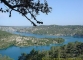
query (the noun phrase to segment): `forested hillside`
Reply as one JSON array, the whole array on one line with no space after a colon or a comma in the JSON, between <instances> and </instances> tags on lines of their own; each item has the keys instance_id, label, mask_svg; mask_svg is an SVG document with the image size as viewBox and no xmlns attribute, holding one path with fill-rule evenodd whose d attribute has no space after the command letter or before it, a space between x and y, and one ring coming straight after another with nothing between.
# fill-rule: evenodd
<instances>
[{"instance_id":1,"label":"forested hillside","mask_svg":"<svg viewBox=\"0 0 83 60\"><path fill-rule=\"evenodd\" d=\"M14 31L21 32L31 33L38 34L46 34L50 35L63 36L72 36L79 37L83 37L83 26L79 25L68 25L64 26L58 25L40 25L42 26L33 27L29 26L31 27L25 26L10 26L12 27L8 26L10 27L6 26L2 26L1 25L0 30L12 32L16 32Z\"/></svg>"},{"instance_id":2,"label":"forested hillside","mask_svg":"<svg viewBox=\"0 0 83 60\"><path fill-rule=\"evenodd\" d=\"M44 45L57 44L63 43L65 40L62 38L39 38L31 37L27 36L29 37L25 36L22 36L9 33L10 32L2 31L0 29L0 49L9 48L7 47L14 46L24 47L27 46L32 46L36 45L34 46Z\"/></svg>"},{"instance_id":3,"label":"forested hillside","mask_svg":"<svg viewBox=\"0 0 83 60\"><path fill-rule=\"evenodd\" d=\"M24 30L25 32L29 32L37 34L47 34L51 35L64 36L75 36L73 35L78 36L78 35L82 37L83 37L83 26L77 25L72 25L66 26L52 25L45 25L41 26L33 27L27 29L23 29L18 31L23 31Z\"/></svg>"},{"instance_id":4,"label":"forested hillside","mask_svg":"<svg viewBox=\"0 0 83 60\"><path fill-rule=\"evenodd\" d=\"M76 43L69 43L66 45L62 46L58 47L60 46L54 47L52 47L51 50L47 51L42 50L44 51L36 51L33 49L29 54L23 53L21 56L20 55L18 60L22 60L20 59L25 60L82 60L83 58L83 43L79 42L74 42Z\"/></svg>"},{"instance_id":5,"label":"forested hillside","mask_svg":"<svg viewBox=\"0 0 83 60\"><path fill-rule=\"evenodd\" d=\"M5 38L12 35L13 34L3 31L0 30L0 39L3 38Z\"/></svg>"}]
</instances>

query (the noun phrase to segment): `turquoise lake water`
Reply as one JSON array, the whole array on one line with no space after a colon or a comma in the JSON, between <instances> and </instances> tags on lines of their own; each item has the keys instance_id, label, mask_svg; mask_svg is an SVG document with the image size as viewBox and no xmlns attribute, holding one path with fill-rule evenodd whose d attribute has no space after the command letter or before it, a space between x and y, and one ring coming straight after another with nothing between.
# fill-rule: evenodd
<instances>
[{"instance_id":1,"label":"turquoise lake water","mask_svg":"<svg viewBox=\"0 0 83 60\"><path fill-rule=\"evenodd\" d=\"M24 36L30 36L38 38L59 38L57 37L62 38L66 39L64 40L66 41L62 44L51 44L47 46L33 46L25 47L19 48L21 47L12 46L6 49L0 50L0 54L9 56L10 57L14 59L14 60L18 60L18 58L21 54L22 53L31 53L29 52L33 49L38 50L51 50L49 49L53 46L60 46L64 44L66 44L70 42L75 42L76 41L83 42L83 38L78 38L74 37L76 38L69 36L65 37L67 36L59 36L45 35L41 35L29 33L26 33L14 32L14 34L18 34Z\"/></svg>"}]
</instances>

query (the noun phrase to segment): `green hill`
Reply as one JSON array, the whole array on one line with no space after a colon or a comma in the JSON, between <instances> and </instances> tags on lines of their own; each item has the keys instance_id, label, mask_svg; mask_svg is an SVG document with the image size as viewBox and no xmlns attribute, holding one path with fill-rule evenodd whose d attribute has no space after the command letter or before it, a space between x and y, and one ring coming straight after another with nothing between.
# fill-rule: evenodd
<instances>
[{"instance_id":1,"label":"green hill","mask_svg":"<svg viewBox=\"0 0 83 60\"><path fill-rule=\"evenodd\" d=\"M1 31L0 29L0 39L3 38L5 38L12 35L12 34L5 31Z\"/></svg>"},{"instance_id":2,"label":"green hill","mask_svg":"<svg viewBox=\"0 0 83 60\"><path fill-rule=\"evenodd\" d=\"M60 36L69 36L80 35L81 37L81 34L83 38L83 26L79 25L69 25L65 26L53 25L44 25L35 27L33 27L25 30L35 34L46 34Z\"/></svg>"}]
</instances>

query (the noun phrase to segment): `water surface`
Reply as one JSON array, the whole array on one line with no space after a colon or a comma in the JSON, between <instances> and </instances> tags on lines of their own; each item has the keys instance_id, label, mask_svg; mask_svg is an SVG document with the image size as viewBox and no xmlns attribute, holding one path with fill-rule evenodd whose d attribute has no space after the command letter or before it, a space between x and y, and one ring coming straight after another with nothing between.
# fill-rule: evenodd
<instances>
[{"instance_id":1,"label":"water surface","mask_svg":"<svg viewBox=\"0 0 83 60\"><path fill-rule=\"evenodd\" d=\"M6 49L0 50L0 54L9 56L10 57L14 59L15 60L19 59L18 58L19 55L20 57L21 53L29 53L31 53L29 52L33 49L38 50L51 50L49 49L53 46L60 46L64 44L66 44L70 42L75 42L76 41L83 42L83 38L76 38L69 36L65 37L67 36L59 36L45 35L41 35L29 33L26 33L14 32L14 34L18 34L24 36L30 36L38 38L59 38L57 37L62 38L66 39L65 40L63 44L52 44L45 46L33 46L25 47L19 48L21 47L12 46Z\"/></svg>"}]
</instances>

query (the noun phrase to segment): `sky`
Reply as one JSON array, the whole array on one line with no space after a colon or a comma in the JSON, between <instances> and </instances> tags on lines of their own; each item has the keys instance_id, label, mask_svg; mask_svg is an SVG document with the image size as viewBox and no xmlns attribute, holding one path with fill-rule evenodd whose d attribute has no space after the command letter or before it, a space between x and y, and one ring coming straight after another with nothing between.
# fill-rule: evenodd
<instances>
[{"instance_id":1,"label":"sky","mask_svg":"<svg viewBox=\"0 0 83 60\"><path fill-rule=\"evenodd\" d=\"M40 12L40 16L39 14L36 18L38 18L36 19L43 22L44 24L42 25L83 25L83 0L47 0L48 3L51 8L52 6L52 10L51 13L48 14L48 15L41 13ZM22 15L18 13L13 11L12 13L12 17L9 17L9 13L1 13L0 11L0 25L5 26L34 26L31 24L32 23L28 21L25 17L21 16ZM6 7L2 4L0 4L0 7ZM27 16L30 18L31 18L28 14ZM31 19L31 20L35 21L32 19ZM39 25L38 23L37 25Z\"/></svg>"}]
</instances>

